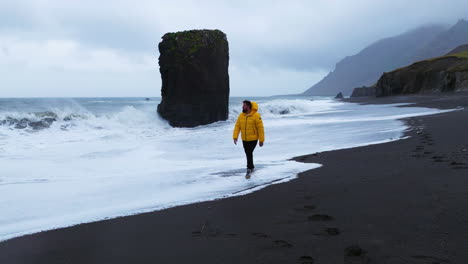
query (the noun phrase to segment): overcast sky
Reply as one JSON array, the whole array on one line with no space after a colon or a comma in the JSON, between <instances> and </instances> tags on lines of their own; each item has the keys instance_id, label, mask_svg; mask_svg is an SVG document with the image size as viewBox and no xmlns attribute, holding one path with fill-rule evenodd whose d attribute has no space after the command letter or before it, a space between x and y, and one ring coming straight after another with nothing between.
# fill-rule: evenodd
<instances>
[{"instance_id":1,"label":"overcast sky","mask_svg":"<svg viewBox=\"0 0 468 264\"><path fill-rule=\"evenodd\" d=\"M0 97L29 97L160 96L161 81L159 71L157 45L164 33L194 29L219 29L227 34L230 47L230 83L232 96L263 96L303 92L335 68L335 63L347 55L352 55L380 38L392 36L425 24L455 24L459 18L468 19L466 0L404 0L378 1L374 0L246 1L184 1L76 0L0 0Z\"/></svg>"}]
</instances>

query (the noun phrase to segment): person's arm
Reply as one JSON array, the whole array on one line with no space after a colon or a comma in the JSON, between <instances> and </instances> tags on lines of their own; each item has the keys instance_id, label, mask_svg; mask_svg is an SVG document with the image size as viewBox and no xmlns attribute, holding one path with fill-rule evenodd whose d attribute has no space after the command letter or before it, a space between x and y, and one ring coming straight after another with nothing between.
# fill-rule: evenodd
<instances>
[{"instance_id":1,"label":"person's arm","mask_svg":"<svg viewBox=\"0 0 468 264\"><path fill-rule=\"evenodd\" d=\"M238 137L240 132L240 122L239 118L238 118L235 125L233 133L233 138L234 144L237 144Z\"/></svg>"},{"instance_id":2,"label":"person's arm","mask_svg":"<svg viewBox=\"0 0 468 264\"><path fill-rule=\"evenodd\" d=\"M264 127L262 119L260 115L261 114L258 114L258 118L256 120L256 127L258 132L259 138L259 146L262 147L264 143L265 139L264 131Z\"/></svg>"}]
</instances>

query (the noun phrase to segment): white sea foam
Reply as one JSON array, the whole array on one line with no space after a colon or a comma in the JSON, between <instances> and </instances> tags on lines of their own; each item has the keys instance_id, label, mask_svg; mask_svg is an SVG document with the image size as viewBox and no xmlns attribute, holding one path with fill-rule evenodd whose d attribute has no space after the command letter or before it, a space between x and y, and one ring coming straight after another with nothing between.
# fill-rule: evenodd
<instances>
[{"instance_id":1,"label":"white sea foam","mask_svg":"<svg viewBox=\"0 0 468 264\"><path fill-rule=\"evenodd\" d=\"M36 113L48 111L57 116L48 128L35 129L30 126L21 129L7 123L0 126L0 240L40 231L108 218L156 210L178 205L248 193L272 184L291 180L300 172L320 166L319 164L306 164L289 161L291 157L311 153L390 141L400 138L406 128L398 118L438 113L439 110L391 105L372 105L364 106L331 100L278 99L272 100L261 98L259 103L266 130L266 142L263 148L257 147L254 154L257 169L251 180L244 179L245 157L240 143L236 147L232 141L232 126L241 108L241 100L232 99L229 120L195 128L172 128L155 114L157 101L142 101L101 99L36 102L23 109L2 106L0 100L0 122L9 118L41 121L44 117Z\"/></svg>"}]
</instances>

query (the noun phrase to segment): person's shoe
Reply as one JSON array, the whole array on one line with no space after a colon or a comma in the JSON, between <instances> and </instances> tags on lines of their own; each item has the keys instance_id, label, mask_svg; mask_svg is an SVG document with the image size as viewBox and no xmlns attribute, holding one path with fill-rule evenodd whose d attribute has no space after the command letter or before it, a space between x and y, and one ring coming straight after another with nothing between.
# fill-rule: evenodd
<instances>
[{"instance_id":1,"label":"person's shoe","mask_svg":"<svg viewBox=\"0 0 468 264\"><path fill-rule=\"evenodd\" d=\"M247 169L247 171L245 177L246 179L250 179L251 175L251 174L253 171L253 169Z\"/></svg>"}]
</instances>

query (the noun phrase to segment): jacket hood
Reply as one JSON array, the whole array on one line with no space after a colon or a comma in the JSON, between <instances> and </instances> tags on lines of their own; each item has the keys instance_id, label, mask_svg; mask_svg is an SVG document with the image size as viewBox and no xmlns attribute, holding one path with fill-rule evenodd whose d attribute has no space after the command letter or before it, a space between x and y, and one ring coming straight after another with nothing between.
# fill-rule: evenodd
<instances>
[{"instance_id":1,"label":"jacket hood","mask_svg":"<svg viewBox=\"0 0 468 264\"><path fill-rule=\"evenodd\" d=\"M252 108L252 114L256 112L258 112L258 104L256 102L252 101L251 100Z\"/></svg>"}]
</instances>

